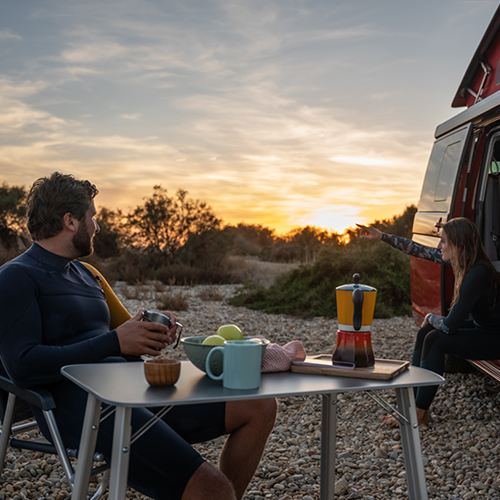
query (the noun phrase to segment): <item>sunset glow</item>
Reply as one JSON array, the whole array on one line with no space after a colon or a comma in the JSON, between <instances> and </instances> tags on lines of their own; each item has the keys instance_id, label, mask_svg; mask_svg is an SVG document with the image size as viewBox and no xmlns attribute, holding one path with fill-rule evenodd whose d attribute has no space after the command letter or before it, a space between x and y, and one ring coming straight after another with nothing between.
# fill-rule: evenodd
<instances>
[{"instance_id":1,"label":"sunset glow","mask_svg":"<svg viewBox=\"0 0 500 500\"><path fill-rule=\"evenodd\" d=\"M408 204L417 203L435 126L457 112L449 104L497 3L493 0L478 1L472 10L466 0L426 3L426 9L412 2L331 2L161 1L95 2L45 0L38 2L1 2L0 16L0 182L28 186L37 178L58 170L92 180L100 189L97 205L128 210L150 194L157 183L172 192L185 188L191 197L206 201L224 222L262 224L282 233L300 225L313 225L340 232L352 225L401 213Z\"/></svg>"}]
</instances>

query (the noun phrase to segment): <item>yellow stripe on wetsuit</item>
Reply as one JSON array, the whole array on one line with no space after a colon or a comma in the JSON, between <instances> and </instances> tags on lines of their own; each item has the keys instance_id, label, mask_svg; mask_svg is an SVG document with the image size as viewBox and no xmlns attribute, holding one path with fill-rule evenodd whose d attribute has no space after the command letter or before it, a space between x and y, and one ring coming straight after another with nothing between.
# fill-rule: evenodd
<instances>
[{"instance_id":1,"label":"yellow stripe on wetsuit","mask_svg":"<svg viewBox=\"0 0 500 500\"><path fill-rule=\"evenodd\" d=\"M102 274L93 266L86 262L79 261L94 277L102 287L110 313L111 319L110 323L111 329L114 329L131 318L132 316L120 300Z\"/></svg>"}]
</instances>

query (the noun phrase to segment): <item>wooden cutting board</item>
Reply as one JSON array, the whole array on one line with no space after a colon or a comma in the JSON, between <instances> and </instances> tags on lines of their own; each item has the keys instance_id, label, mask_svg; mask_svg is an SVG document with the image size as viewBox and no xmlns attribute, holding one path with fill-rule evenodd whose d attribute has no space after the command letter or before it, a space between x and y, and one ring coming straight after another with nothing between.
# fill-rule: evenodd
<instances>
[{"instance_id":1,"label":"wooden cutting board","mask_svg":"<svg viewBox=\"0 0 500 500\"><path fill-rule=\"evenodd\" d=\"M410 363L407 361L384 359L375 359L375 363L374 367L368 368L346 368L333 366L331 362L331 354L318 354L318 355L306 357L305 361L294 361L291 367L291 371L295 373L314 374L355 378L383 380L388 380L393 378L400 373L408 369Z\"/></svg>"}]
</instances>

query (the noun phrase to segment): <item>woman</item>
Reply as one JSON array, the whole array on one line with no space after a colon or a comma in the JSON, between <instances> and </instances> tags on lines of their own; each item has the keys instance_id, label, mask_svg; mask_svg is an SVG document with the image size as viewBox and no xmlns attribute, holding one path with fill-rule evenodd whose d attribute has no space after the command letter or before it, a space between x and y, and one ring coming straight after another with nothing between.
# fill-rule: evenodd
<instances>
[{"instance_id":1,"label":"woman","mask_svg":"<svg viewBox=\"0 0 500 500\"><path fill-rule=\"evenodd\" d=\"M361 230L361 237L381 240L410 255L439 263L450 263L455 279L454 290L451 308L447 316L441 316L431 313L427 314L417 336L412 359L412 365L425 368L442 375L445 367L445 355L449 354L469 359L500 359L500 274L496 270L484 250L477 227L465 217L453 218L442 226L442 236L437 249L421 245L405 238L384 233L375 228L358 225ZM416 403L418 424L427 425L429 420L429 408L436 393L438 386L429 386L416 389ZM392 425L392 417L386 417L385 421Z\"/></svg>"}]
</instances>

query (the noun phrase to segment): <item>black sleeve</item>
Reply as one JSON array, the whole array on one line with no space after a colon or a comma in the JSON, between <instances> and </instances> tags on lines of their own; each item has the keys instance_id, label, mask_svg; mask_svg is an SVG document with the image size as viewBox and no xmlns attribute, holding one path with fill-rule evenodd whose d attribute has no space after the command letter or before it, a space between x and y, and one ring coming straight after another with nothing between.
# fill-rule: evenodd
<instances>
[{"instance_id":1,"label":"black sleeve","mask_svg":"<svg viewBox=\"0 0 500 500\"><path fill-rule=\"evenodd\" d=\"M381 239L393 247L400 250L409 255L439 263L443 263L441 252L438 248L434 248L425 246L403 237L385 233L383 233Z\"/></svg>"},{"instance_id":2,"label":"black sleeve","mask_svg":"<svg viewBox=\"0 0 500 500\"><path fill-rule=\"evenodd\" d=\"M464 325L477 302L479 301L485 289L489 289L490 285L490 276L488 270L483 266L476 266L467 273L464 278L461 286L458 299L444 319L444 323L448 327L450 334Z\"/></svg>"},{"instance_id":3,"label":"black sleeve","mask_svg":"<svg viewBox=\"0 0 500 500\"><path fill-rule=\"evenodd\" d=\"M20 266L9 266L0 271L0 318L0 357L10 377L22 387L27 387L55 382L61 379L60 370L63 366L71 364L97 362L108 356L120 356L120 351L118 339L115 331L76 341L67 346L47 345L43 343L41 315L37 299L36 285L26 272Z\"/></svg>"}]
</instances>

